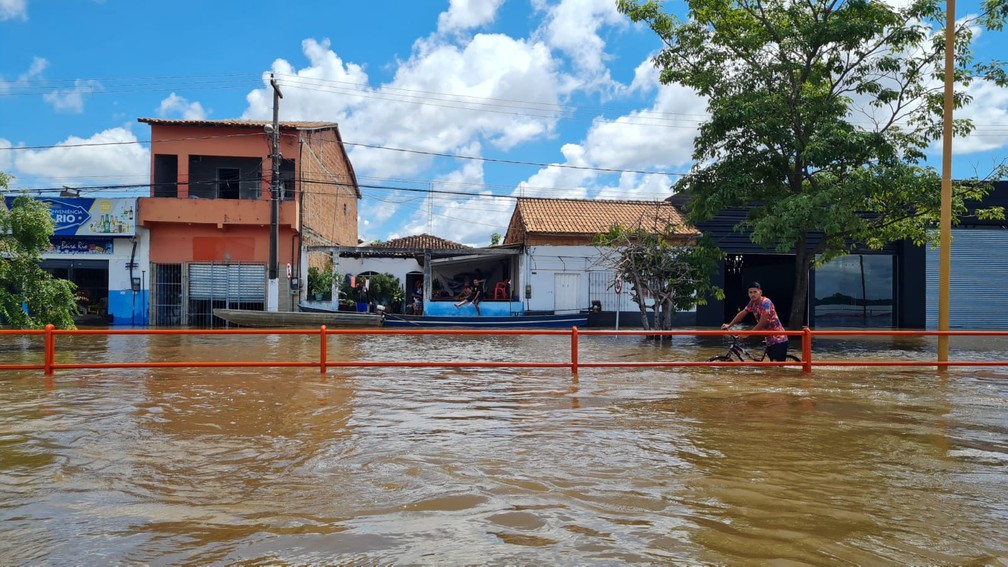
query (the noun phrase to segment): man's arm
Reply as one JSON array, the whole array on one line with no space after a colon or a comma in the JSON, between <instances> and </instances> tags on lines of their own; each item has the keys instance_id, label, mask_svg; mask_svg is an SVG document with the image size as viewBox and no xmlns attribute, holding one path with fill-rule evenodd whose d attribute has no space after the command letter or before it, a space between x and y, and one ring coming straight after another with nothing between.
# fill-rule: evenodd
<instances>
[{"instance_id":1,"label":"man's arm","mask_svg":"<svg viewBox=\"0 0 1008 567\"><path fill-rule=\"evenodd\" d=\"M728 329L739 323L748 314L748 310L742 309L744 310L739 311L736 315L731 322L723 324L720 329Z\"/></svg>"}]
</instances>

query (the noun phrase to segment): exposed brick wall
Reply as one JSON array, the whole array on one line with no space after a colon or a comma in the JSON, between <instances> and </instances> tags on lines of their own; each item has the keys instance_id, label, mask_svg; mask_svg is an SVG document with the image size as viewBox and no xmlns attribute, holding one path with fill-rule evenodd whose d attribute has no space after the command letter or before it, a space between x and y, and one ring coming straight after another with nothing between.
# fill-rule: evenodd
<instances>
[{"instance_id":1,"label":"exposed brick wall","mask_svg":"<svg viewBox=\"0 0 1008 567\"><path fill-rule=\"evenodd\" d=\"M306 245L333 245L356 246L358 237L357 224L358 202L357 189L350 165L334 129L301 132L303 145L299 153L300 167L300 190L303 194L303 219Z\"/></svg>"}]
</instances>

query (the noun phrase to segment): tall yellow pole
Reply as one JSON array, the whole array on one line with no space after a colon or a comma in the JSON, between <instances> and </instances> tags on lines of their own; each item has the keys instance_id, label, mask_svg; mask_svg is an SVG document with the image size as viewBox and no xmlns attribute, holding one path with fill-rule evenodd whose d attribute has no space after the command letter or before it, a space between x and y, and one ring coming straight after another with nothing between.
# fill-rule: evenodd
<instances>
[{"instance_id":1,"label":"tall yellow pole","mask_svg":"<svg viewBox=\"0 0 1008 567\"><path fill-rule=\"evenodd\" d=\"M950 266L951 260L951 206L952 184L951 176L952 162L952 130L954 71L955 0L947 0L947 9L945 29L945 66L943 122L943 147L940 224L939 293L938 318L938 331L949 331ZM938 340L938 362L948 362L949 337L941 334ZM947 366L940 366L941 371L947 371Z\"/></svg>"}]
</instances>

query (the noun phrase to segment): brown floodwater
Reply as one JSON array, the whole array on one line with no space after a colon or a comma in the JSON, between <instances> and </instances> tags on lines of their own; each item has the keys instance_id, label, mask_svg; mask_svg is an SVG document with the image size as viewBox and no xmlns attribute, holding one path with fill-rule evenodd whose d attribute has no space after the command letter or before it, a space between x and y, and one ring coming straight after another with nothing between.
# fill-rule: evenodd
<instances>
[{"instance_id":1,"label":"brown floodwater","mask_svg":"<svg viewBox=\"0 0 1008 567\"><path fill-rule=\"evenodd\" d=\"M519 564L602 565L632 563L747 564L1005 564L1008 551L1008 368L820 368L809 377L792 368L723 368L583 369L575 379L567 369L468 369L336 368L321 376L317 369L171 369L61 370L48 380L38 371L0 371L0 564L62 565L75 564ZM317 336L114 336L59 337L58 361L220 360L224 359L317 360ZM547 336L388 336L331 336L329 360L569 360L570 338ZM581 337L579 361L700 360L724 350L718 341L679 337L661 344L639 336ZM844 339L821 347L839 359L933 358L934 343L925 339L858 341ZM1008 360L1004 339L954 344L951 359ZM40 362L40 341L0 336L0 362Z\"/></svg>"}]
</instances>

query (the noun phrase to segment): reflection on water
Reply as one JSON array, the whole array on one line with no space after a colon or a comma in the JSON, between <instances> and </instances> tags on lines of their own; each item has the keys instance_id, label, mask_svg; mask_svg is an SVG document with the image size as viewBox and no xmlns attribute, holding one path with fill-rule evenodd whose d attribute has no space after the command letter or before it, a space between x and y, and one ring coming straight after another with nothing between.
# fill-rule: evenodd
<instances>
[{"instance_id":1,"label":"reflection on water","mask_svg":"<svg viewBox=\"0 0 1008 567\"><path fill-rule=\"evenodd\" d=\"M285 564L365 562L406 564L825 563L995 563L1008 561L1008 419L1008 373L1004 370L818 369L810 379L793 368L751 368L587 369L575 379L564 369L330 369L244 369L62 371L48 381L37 372L0 372L0 564ZM293 336L163 336L60 337L60 360L317 359L317 338ZM329 360L567 360L568 337L339 336L331 338ZM580 360L702 360L724 347L719 342L680 337L661 346L640 337L582 337ZM822 347L833 356L926 358L935 348L926 338L870 344L838 341ZM41 349L12 340L0 346L0 359L18 364L39 359ZM961 348L970 358L1004 359L1004 346L982 341Z\"/></svg>"}]
</instances>

